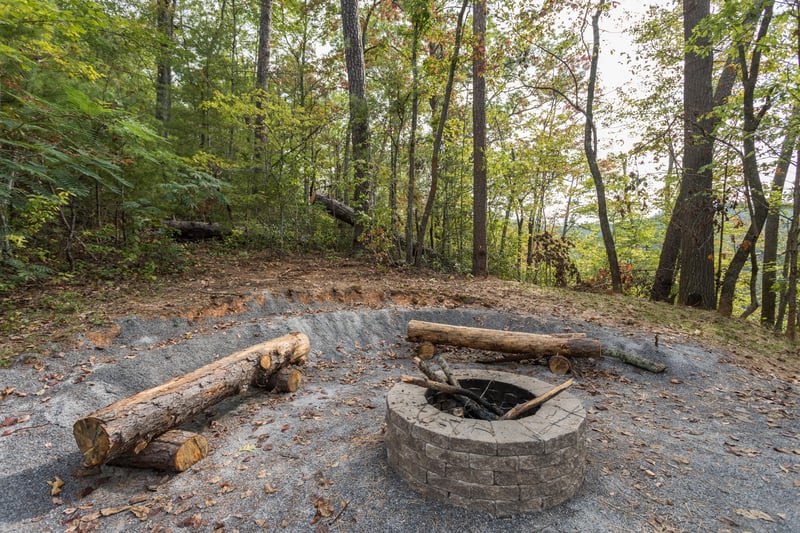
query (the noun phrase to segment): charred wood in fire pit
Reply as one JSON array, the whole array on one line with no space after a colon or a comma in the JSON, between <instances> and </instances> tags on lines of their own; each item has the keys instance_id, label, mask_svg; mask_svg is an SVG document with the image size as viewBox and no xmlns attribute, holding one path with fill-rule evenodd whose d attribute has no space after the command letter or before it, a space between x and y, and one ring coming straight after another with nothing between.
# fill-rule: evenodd
<instances>
[{"instance_id":1,"label":"charred wood in fire pit","mask_svg":"<svg viewBox=\"0 0 800 533\"><path fill-rule=\"evenodd\" d=\"M473 415L483 420L496 420L504 413L499 408L473 392L469 390L447 384L415 377L405 375L400 378L403 382L412 384L432 390L449 394L457 397L461 397L471 401L464 404L465 409L472 412Z\"/></svg>"}]
</instances>

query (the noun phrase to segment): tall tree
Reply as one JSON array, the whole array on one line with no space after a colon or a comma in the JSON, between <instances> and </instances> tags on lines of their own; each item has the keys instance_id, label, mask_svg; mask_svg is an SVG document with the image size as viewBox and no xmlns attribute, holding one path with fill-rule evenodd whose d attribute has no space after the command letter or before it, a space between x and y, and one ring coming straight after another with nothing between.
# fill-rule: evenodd
<instances>
[{"instance_id":1,"label":"tall tree","mask_svg":"<svg viewBox=\"0 0 800 533\"><path fill-rule=\"evenodd\" d=\"M472 64L473 98L472 104L473 126L473 237L472 274L476 277L488 277L487 222L487 177L486 154L486 6L485 0L474 0L473 5L473 60Z\"/></svg>"},{"instance_id":2,"label":"tall tree","mask_svg":"<svg viewBox=\"0 0 800 533\"><path fill-rule=\"evenodd\" d=\"M431 158L431 181L429 193L421 219L416 248L415 264L420 265L422 258L422 253L424 246L424 239L428 222L431 216L438 188L439 164L439 157L441 150L445 125L447 121L449 108L453 92L454 81L459 59L464 17L469 0L463 0L457 21L453 51L451 56L444 96L433 143L433 150Z\"/></svg>"},{"instance_id":3,"label":"tall tree","mask_svg":"<svg viewBox=\"0 0 800 533\"><path fill-rule=\"evenodd\" d=\"M678 195L665 233L653 284L650 293L651 301L672 302L674 298L673 289L678 269L686 217L687 197L690 188L684 178L687 174L683 168ZM683 120L684 118L683 136L685 145L688 136L689 140L699 143L706 142L711 144L711 156L713 160L713 146L711 136L721 120L721 114L714 113L704 116L702 124L691 125L684 105ZM730 95L738 75L736 67L732 60L728 59L720 72L712 99L712 108L716 109L723 105ZM703 51L703 46L707 47L707 39L702 41L692 36L693 31L686 35L686 19L684 16L684 63L690 47ZM691 150L692 156L695 159L697 150ZM684 74L687 68L684 64Z\"/></svg>"},{"instance_id":4,"label":"tall tree","mask_svg":"<svg viewBox=\"0 0 800 533\"><path fill-rule=\"evenodd\" d=\"M684 26L684 42L693 44L684 50L684 149L683 172L679 197L683 205L673 213L673 217L680 214L681 230L681 241L680 274L678 300L679 304L708 309L716 308L714 280L714 242L713 223L715 211L712 197L713 179L713 144L709 135L711 126L709 119L713 106L712 74L713 70L713 58L707 37L701 33L695 34L695 30L710 11L710 0L683 0Z\"/></svg>"},{"instance_id":5,"label":"tall tree","mask_svg":"<svg viewBox=\"0 0 800 533\"><path fill-rule=\"evenodd\" d=\"M369 212L370 195L369 160L370 156L369 135L369 111L366 95L366 74L363 45L359 21L357 0L341 0L342 27L344 36L345 56L348 82L350 134L351 139L354 183L354 204L357 214L354 226L353 243L354 251L361 248L361 237L365 227L365 219Z\"/></svg>"},{"instance_id":6,"label":"tall tree","mask_svg":"<svg viewBox=\"0 0 800 533\"><path fill-rule=\"evenodd\" d=\"M159 39L157 66L156 95L156 103L155 118L161 122L163 135L167 135L167 124L170 118L171 110L172 70L172 47L175 5L174 0L156 0L156 22Z\"/></svg>"},{"instance_id":7,"label":"tall tree","mask_svg":"<svg viewBox=\"0 0 800 533\"><path fill-rule=\"evenodd\" d=\"M756 132L764 116L770 107L769 97L758 111L755 107L756 98L755 94L759 76L764 42L767 36L772 18L774 0L765 0L757 4L754 8L760 11L760 23L749 61L747 57L747 46L744 41L736 44L738 62L743 86L743 112L742 167L752 207L751 221L745 236L735 253L725 273L720 290L718 312L729 317L732 313L737 279L760 235L768 214L768 204L761 181L756 148Z\"/></svg>"},{"instance_id":8,"label":"tall tree","mask_svg":"<svg viewBox=\"0 0 800 533\"><path fill-rule=\"evenodd\" d=\"M411 51L411 70L412 76L411 99L411 126L409 135L407 204L405 233L406 243L406 263L411 264L414 260L414 205L416 182L416 172L418 164L416 152L418 118L419 114L419 78L418 55L421 33L427 25L430 18L430 13L427 2L423 1L412 1L408 3L412 25L412 38L410 43Z\"/></svg>"},{"instance_id":9,"label":"tall tree","mask_svg":"<svg viewBox=\"0 0 800 533\"><path fill-rule=\"evenodd\" d=\"M597 142L593 111L598 65L600 42L599 19L605 9L605 0L601 0L592 18L593 42L592 47L590 73L588 82L585 112L584 149L597 194L598 210L598 217L610 270L613 292L622 293L622 282L613 234L609 223L608 216L604 180L597 161Z\"/></svg>"},{"instance_id":10,"label":"tall tree","mask_svg":"<svg viewBox=\"0 0 800 533\"><path fill-rule=\"evenodd\" d=\"M267 165L266 156L266 128L264 124L265 116L263 110L269 83L270 43L272 24L272 0L261 0L260 5L257 58L256 59L256 87L257 91L256 102L257 113L255 119L256 151L256 156L260 156L266 169Z\"/></svg>"},{"instance_id":11,"label":"tall tree","mask_svg":"<svg viewBox=\"0 0 800 533\"><path fill-rule=\"evenodd\" d=\"M761 321L762 325L770 327L775 326L776 295L775 284L777 280L777 265L779 228L782 204L783 191L793 152L797 142L798 121L800 121L800 106L795 105L788 122L784 139L773 177L769 202L769 209L764 226L763 269L761 286L762 302Z\"/></svg>"}]
</instances>

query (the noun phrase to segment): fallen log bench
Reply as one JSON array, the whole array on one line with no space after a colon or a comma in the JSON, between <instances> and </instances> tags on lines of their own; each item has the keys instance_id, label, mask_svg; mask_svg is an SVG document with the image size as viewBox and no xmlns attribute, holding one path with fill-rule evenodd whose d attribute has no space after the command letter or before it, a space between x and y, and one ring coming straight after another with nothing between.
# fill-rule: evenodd
<instances>
[{"instance_id":1,"label":"fallen log bench","mask_svg":"<svg viewBox=\"0 0 800 533\"><path fill-rule=\"evenodd\" d=\"M503 361L521 360L560 355L570 357L601 357L601 345L598 340L589 338L584 333L552 334L538 334L449 325L415 320L408 322L407 339L413 342L428 342L434 344L444 344L512 354L502 356Z\"/></svg>"},{"instance_id":2,"label":"fallen log bench","mask_svg":"<svg viewBox=\"0 0 800 533\"><path fill-rule=\"evenodd\" d=\"M73 434L84 459L84 466L89 467L120 459L128 453L139 454L158 436L189 420L209 407L229 397L242 393L251 385L264 386L270 383L270 377L289 364L302 363L310 350L310 341L304 333L293 332L234 353L191 372L118 401L77 420L73 427ZM294 379L298 386L299 381L296 375Z\"/></svg>"},{"instance_id":3,"label":"fallen log bench","mask_svg":"<svg viewBox=\"0 0 800 533\"><path fill-rule=\"evenodd\" d=\"M571 371L570 358L610 357L618 359L624 363L656 373L662 372L667 368L663 364L651 361L639 355L613 350L603 349L599 340L587 337L585 333L540 334L458 326L414 320L410 320L407 329L407 340L420 343L419 355L422 359L433 357L436 348L430 345L442 344L503 353L499 356L479 360L480 363L495 363L527 360L532 359L547 359L549 367L554 374L562 375Z\"/></svg>"}]
</instances>

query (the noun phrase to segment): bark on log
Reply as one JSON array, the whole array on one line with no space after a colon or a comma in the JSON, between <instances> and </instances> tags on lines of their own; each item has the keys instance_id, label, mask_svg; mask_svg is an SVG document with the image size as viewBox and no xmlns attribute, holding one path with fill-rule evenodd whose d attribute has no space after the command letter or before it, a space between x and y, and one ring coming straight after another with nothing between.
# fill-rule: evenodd
<instances>
[{"instance_id":1,"label":"bark on log","mask_svg":"<svg viewBox=\"0 0 800 533\"><path fill-rule=\"evenodd\" d=\"M162 220L160 224L177 230L177 237L179 240L192 241L202 240L215 238L219 239L231 233L231 229L220 226L218 223L209 223L198 221Z\"/></svg>"},{"instance_id":2,"label":"bark on log","mask_svg":"<svg viewBox=\"0 0 800 533\"><path fill-rule=\"evenodd\" d=\"M309 202L312 205L318 202L323 205L330 215L336 219L350 225L355 225L356 219L356 214L354 209L343 203L316 192L312 192Z\"/></svg>"},{"instance_id":3,"label":"bark on log","mask_svg":"<svg viewBox=\"0 0 800 533\"><path fill-rule=\"evenodd\" d=\"M109 464L128 467L147 468L164 471L183 472L199 461L206 457L208 453L208 442L204 436L192 432L181 430L171 430L153 439L143 450L138 453L128 452L109 462Z\"/></svg>"},{"instance_id":4,"label":"bark on log","mask_svg":"<svg viewBox=\"0 0 800 533\"><path fill-rule=\"evenodd\" d=\"M541 405L564 391L574 383L574 379L571 379L559 385L544 394L537 397L522 404L517 405L500 418L502 420L513 420L519 418L521 415L530 410Z\"/></svg>"},{"instance_id":5,"label":"bark on log","mask_svg":"<svg viewBox=\"0 0 800 533\"><path fill-rule=\"evenodd\" d=\"M194 371L116 402L76 421L73 427L73 434L84 457L84 465L88 467L99 465L116 458L129 451L141 452L153 438L186 421L207 408L228 397L238 394L249 386L263 381L263 371L259 365L261 356L266 354L292 357L310 351L310 342L306 335L295 332L239 351Z\"/></svg>"},{"instance_id":6,"label":"bark on log","mask_svg":"<svg viewBox=\"0 0 800 533\"><path fill-rule=\"evenodd\" d=\"M302 382L302 375L300 371L294 368L283 367L271 375L267 383L267 388L280 393L292 393L298 390Z\"/></svg>"},{"instance_id":7,"label":"bark on log","mask_svg":"<svg viewBox=\"0 0 800 533\"><path fill-rule=\"evenodd\" d=\"M515 361L545 356L561 355L576 357L601 357L601 345L598 340L589 338L582 334L557 335L537 334L466 327L411 320L408 324L407 337L409 341L421 342L425 341L437 344L446 344L490 351L504 352L511 355L505 355L495 361Z\"/></svg>"}]
</instances>

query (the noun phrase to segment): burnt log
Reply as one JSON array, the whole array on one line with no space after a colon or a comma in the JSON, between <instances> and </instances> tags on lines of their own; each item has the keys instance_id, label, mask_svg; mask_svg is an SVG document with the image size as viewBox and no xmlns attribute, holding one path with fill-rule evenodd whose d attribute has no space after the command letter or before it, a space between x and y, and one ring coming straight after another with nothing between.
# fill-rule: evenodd
<instances>
[{"instance_id":1,"label":"burnt log","mask_svg":"<svg viewBox=\"0 0 800 533\"><path fill-rule=\"evenodd\" d=\"M99 465L114 459L130 451L141 452L153 438L186 421L224 399L242 393L251 385L258 385L267 382L260 364L262 355L268 354L290 359L307 354L310 350L310 342L305 334L295 332L241 350L189 373L172 379L159 385L118 401L76 421L73 427L73 434L84 459L84 465L88 467Z\"/></svg>"},{"instance_id":2,"label":"burnt log","mask_svg":"<svg viewBox=\"0 0 800 533\"><path fill-rule=\"evenodd\" d=\"M408 322L407 337L409 341L451 345L489 351L502 352L506 354L494 361L480 361L487 362L523 360L558 355L576 357L601 357L601 345L598 340L589 338L582 334L537 334L448 325L414 320Z\"/></svg>"},{"instance_id":3,"label":"burnt log","mask_svg":"<svg viewBox=\"0 0 800 533\"><path fill-rule=\"evenodd\" d=\"M210 223L198 221L168 220L162 220L161 224L174 230L176 234L176 239L183 241L196 241L210 239L220 239L227 235L231 234L231 230L216 223Z\"/></svg>"}]
</instances>

